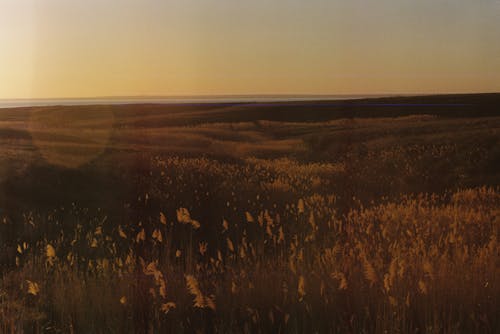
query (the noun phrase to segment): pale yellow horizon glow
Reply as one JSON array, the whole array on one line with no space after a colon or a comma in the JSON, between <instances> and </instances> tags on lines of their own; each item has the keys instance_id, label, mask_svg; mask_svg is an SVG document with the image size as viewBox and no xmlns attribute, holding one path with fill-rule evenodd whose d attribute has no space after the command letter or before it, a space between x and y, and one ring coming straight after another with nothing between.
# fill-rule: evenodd
<instances>
[{"instance_id":1,"label":"pale yellow horizon glow","mask_svg":"<svg viewBox=\"0 0 500 334\"><path fill-rule=\"evenodd\" d=\"M379 94L499 92L500 86L500 1L486 0L481 2L440 0L436 1L382 0L375 3L364 1L289 0L269 1L190 0L166 1L155 0L135 1L0 0L0 98L67 98L115 96L251 95L296 94Z\"/></svg>"}]
</instances>

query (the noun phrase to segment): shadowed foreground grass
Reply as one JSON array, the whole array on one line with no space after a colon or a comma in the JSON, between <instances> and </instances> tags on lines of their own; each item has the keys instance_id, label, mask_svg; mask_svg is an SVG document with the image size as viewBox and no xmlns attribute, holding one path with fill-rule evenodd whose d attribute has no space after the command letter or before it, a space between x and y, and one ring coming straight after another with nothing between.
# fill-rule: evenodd
<instances>
[{"instance_id":1,"label":"shadowed foreground grass","mask_svg":"<svg viewBox=\"0 0 500 334\"><path fill-rule=\"evenodd\" d=\"M358 207L342 215L337 212L336 195L315 192L310 178L330 173L341 173L344 167L337 164L297 164L287 160L261 161L257 170L251 170L252 158L244 165L225 164L205 159L155 158L150 176L156 185L123 210L154 213L124 220L118 224L109 222L105 212L77 207L59 208L46 215L26 214L21 227L6 219L0 226L3 231L16 230L16 249L0 281L0 332L95 333L231 332L320 332L419 332L438 333L469 332L496 332L500 327L496 312L500 295L499 234L500 191L490 188L468 189L440 195L420 194ZM194 214L188 205L173 210L170 202L183 203L181 198L170 198L184 189L195 202L206 202L211 195L201 182L210 178L217 179L222 173L248 184L259 184L259 188L228 191L226 203L212 203L210 212ZM307 189L305 196L291 199L282 194L296 194L293 189ZM169 189L176 181L184 185L170 194ZM266 172L276 181L267 182ZM249 182L252 175L260 182ZM273 199L281 199L283 203L273 203Z\"/></svg>"}]
</instances>

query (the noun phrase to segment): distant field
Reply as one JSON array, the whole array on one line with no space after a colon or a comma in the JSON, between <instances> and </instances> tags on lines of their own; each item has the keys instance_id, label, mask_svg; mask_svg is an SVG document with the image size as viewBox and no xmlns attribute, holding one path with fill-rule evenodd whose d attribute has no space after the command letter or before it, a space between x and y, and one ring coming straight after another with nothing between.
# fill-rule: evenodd
<instances>
[{"instance_id":1,"label":"distant field","mask_svg":"<svg viewBox=\"0 0 500 334\"><path fill-rule=\"evenodd\" d=\"M484 95L398 98L328 102L304 102L249 104L226 104L67 106L0 109L0 166L1 197L7 202L13 198L20 204L17 195L31 201L36 201L37 182L31 182L31 178L44 179L38 186L51 185L51 192L42 196L43 202L52 196L77 200L80 194L80 183L90 188L96 178L105 184L113 182L113 176L125 173L134 173L152 157L168 155L243 160L248 157L269 158L285 157L304 162L337 162L347 166L345 174L352 183L343 185L341 191L364 192L380 188L376 197L382 193L439 192L451 189L484 185L498 185L500 181L496 167L500 162L499 141L500 115L499 106L500 94ZM392 181L384 182L384 177L391 177ZM63 188L59 193L57 179ZM63 181L66 175L72 182ZM109 193L116 187L110 185ZM344 176L341 182L349 182Z\"/></svg>"},{"instance_id":2,"label":"distant field","mask_svg":"<svg viewBox=\"0 0 500 334\"><path fill-rule=\"evenodd\" d=\"M223 332L367 332L492 333L500 330L496 312L500 295L500 219L500 94L482 94L371 99L343 101L154 105L47 106L0 109L0 332L69 332L116 333L183 332L191 330Z\"/></svg>"}]
</instances>

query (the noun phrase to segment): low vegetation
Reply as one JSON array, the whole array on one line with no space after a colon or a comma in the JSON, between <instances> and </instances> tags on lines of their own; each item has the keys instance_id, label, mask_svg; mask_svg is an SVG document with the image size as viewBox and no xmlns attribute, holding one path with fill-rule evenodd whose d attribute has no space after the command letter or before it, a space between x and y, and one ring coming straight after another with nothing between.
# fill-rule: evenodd
<instances>
[{"instance_id":1,"label":"low vegetation","mask_svg":"<svg viewBox=\"0 0 500 334\"><path fill-rule=\"evenodd\" d=\"M0 333L410 333L494 333L499 331L498 302L500 295L500 181L496 163L500 158L497 118L445 119L436 116L422 115L390 119L346 119L315 122L282 122L271 120L252 122L209 122L158 129L135 127L127 129L113 128L106 149L92 150L99 154L80 166L54 164L62 160L66 151L51 147L52 138L42 140L48 151L36 146L37 136L14 140L12 131L3 137L0 208ZM201 154L202 145L190 150L192 136L202 136L208 152ZM160 145L170 128L179 147L171 150L169 144ZM7 127L20 129L20 125L9 118ZM115 114L115 127L126 122ZM57 155L52 162L47 153Z\"/></svg>"}]
</instances>

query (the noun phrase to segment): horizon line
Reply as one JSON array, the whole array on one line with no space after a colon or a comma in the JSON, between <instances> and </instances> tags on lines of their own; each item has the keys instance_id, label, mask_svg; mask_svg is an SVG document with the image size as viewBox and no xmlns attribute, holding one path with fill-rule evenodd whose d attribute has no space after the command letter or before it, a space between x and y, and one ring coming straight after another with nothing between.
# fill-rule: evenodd
<instances>
[{"instance_id":1,"label":"horizon line","mask_svg":"<svg viewBox=\"0 0 500 334\"><path fill-rule=\"evenodd\" d=\"M223 104L240 104L251 103L255 104L270 103L296 103L333 102L339 103L352 101L372 100L388 98L409 98L447 96L495 95L500 93L500 92L478 92L476 93L452 93L420 94L416 93L408 94L354 94L356 95L344 94L331 95L329 94L316 94L300 95L296 94L266 95L208 95L178 96L119 96L97 97L67 98L36 98L0 99L0 109L66 106L114 105L126 105L153 104L176 105Z\"/></svg>"},{"instance_id":2,"label":"horizon line","mask_svg":"<svg viewBox=\"0 0 500 334\"><path fill-rule=\"evenodd\" d=\"M0 98L0 101L38 101L61 100L101 100L110 99L114 100L123 99L159 99L216 99L220 98L224 99L237 98L313 98L356 97L403 97L432 96L461 95L500 94L500 91L479 91L475 92L438 92L434 93L428 92L387 93L357 93L349 94L345 93L339 94L314 94L312 93L284 94L199 94L187 95L189 94L171 95L110 95L94 96L72 97L26 97Z\"/></svg>"}]
</instances>

